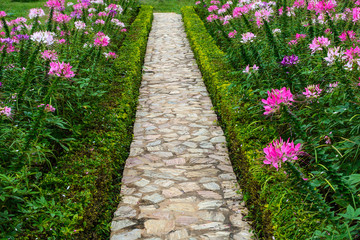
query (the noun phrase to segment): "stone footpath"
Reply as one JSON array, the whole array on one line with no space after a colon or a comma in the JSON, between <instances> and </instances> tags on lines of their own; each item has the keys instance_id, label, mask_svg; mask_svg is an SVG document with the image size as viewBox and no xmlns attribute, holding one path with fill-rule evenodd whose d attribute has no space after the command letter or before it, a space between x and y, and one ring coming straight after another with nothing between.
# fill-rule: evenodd
<instances>
[{"instance_id":1,"label":"stone footpath","mask_svg":"<svg viewBox=\"0 0 360 240\"><path fill-rule=\"evenodd\" d=\"M121 191L122 200L115 213L111 227L111 240L156 239L190 239L194 240L211 239L235 239L244 240L251 239L250 226L243 218L247 214L228 155L225 138L222 130L216 123L217 117L212 108L212 104L188 42L180 15L173 13L155 13L153 25L149 39L145 61L145 66L134 130L134 137L123 175L123 183Z\"/></svg>"}]
</instances>

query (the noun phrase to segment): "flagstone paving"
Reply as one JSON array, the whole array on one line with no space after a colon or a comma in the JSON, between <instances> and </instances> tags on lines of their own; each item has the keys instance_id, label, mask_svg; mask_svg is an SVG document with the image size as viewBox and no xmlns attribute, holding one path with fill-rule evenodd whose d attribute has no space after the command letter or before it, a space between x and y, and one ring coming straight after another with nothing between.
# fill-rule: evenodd
<instances>
[{"instance_id":1,"label":"flagstone paving","mask_svg":"<svg viewBox=\"0 0 360 240\"><path fill-rule=\"evenodd\" d=\"M126 162L123 176L121 193L122 199L114 216L111 228L111 240L156 239L174 240L179 239L220 239L235 239L244 240L251 239L250 226L243 218L247 214L228 155L224 133L217 123L217 117L212 108L212 104L188 42L180 15L173 13L155 13L152 30L150 34L145 61L144 72L134 130L134 138L131 146L130 155Z\"/></svg>"}]
</instances>

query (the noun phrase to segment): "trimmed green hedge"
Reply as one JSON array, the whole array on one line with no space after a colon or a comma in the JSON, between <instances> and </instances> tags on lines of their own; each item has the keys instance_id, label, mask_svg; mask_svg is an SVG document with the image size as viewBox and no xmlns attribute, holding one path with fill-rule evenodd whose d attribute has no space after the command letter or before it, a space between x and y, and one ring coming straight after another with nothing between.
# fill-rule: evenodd
<instances>
[{"instance_id":1,"label":"trimmed green hedge","mask_svg":"<svg viewBox=\"0 0 360 240\"><path fill-rule=\"evenodd\" d=\"M67 153L57 159L56 169L48 169L39 189L52 189L42 194L47 197L42 197L31 207L33 211L30 216L29 222L38 222L30 226L22 225L23 229L33 229L32 231L24 233L18 239L108 239L110 234L110 223L119 201L120 186L123 167L128 156L131 142L139 89L142 77L142 69L146 48L148 35L151 29L153 17L153 6L142 6L136 18L133 22L119 51L119 56L115 61L108 75L110 79L98 80L106 83L108 90L101 104L88 110L87 118L83 120L87 127L79 131L82 137L70 143L71 148Z\"/></svg>"},{"instance_id":2,"label":"trimmed green hedge","mask_svg":"<svg viewBox=\"0 0 360 240\"><path fill-rule=\"evenodd\" d=\"M233 82L243 78L240 73L236 72L225 59L225 53L220 50L213 39L209 34L203 22L196 13L193 7L184 7L182 10L183 19L188 38L195 55L204 80L217 112L221 119L221 123L228 141L231 159L236 172L239 178L239 183L243 191L244 197L247 203L255 230L259 233L262 239L270 239L273 235L273 228L271 218L271 213L267 206L266 197L261 194L261 185L256 172L252 167L252 161L254 154L260 156L258 150L259 144L255 144L244 140L249 138L249 136L256 137L247 128L246 119L239 119L239 116L245 116L247 107L239 102L239 97L236 96L236 92L232 92L229 87ZM247 118L252 118L248 114ZM242 106L240 109L236 106Z\"/></svg>"}]
</instances>

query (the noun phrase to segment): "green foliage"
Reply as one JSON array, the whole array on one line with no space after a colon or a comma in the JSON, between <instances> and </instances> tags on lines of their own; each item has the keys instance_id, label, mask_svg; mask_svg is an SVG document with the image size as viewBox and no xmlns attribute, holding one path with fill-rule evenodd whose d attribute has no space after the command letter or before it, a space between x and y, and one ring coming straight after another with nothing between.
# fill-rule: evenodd
<instances>
[{"instance_id":1,"label":"green foliage","mask_svg":"<svg viewBox=\"0 0 360 240\"><path fill-rule=\"evenodd\" d=\"M122 169L129 152L132 136L132 128L134 121L138 94L142 73L142 66L146 48L147 38L151 28L153 8L149 6L142 6L139 11L135 7L128 21L132 23L124 40L119 33L118 39L111 39L117 43L119 57L112 62L102 60L100 66L96 66L97 77L96 86L92 85L91 77L79 79L79 83L89 87L86 93L82 92L77 88L73 89L74 96L84 100L79 106L66 106L73 110L66 121L58 117L50 118L42 118L41 122L45 119L50 122L44 124L41 130L43 136L36 135L40 140L35 144L32 136L31 149L38 148L40 154L37 159L31 153L24 158L30 161L20 164L11 160L15 153L7 151L0 152L1 156L8 160L1 162L0 183L0 238L17 239L107 239L110 233L110 223L119 200L120 185ZM24 138L27 134L15 128L8 131L4 127L1 133L3 137L11 133ZM58 128L66 134L67 138L51 138L52 131ZM43 147L48 143L40 144L49 137L53 149L49 149L45 152ZM58 99L65 96L63 92L58 90ZM24 145L15 139L14 145ZM92 72L91 68L83 71ZM50 125L55 127L46 128Z\"/></svg>"},{"instance_id":2,"label":"green foliage","mask_svg":"<svg viewBox=\"0 0 360 240\"><path fill-rule=\"evenodd\" d=\"M359 158L359 92L355 86L358 76L351 72L345 73L337 64L327 69L321 56L309 56L308 44L300 38L298 46L288 48L289 34L294 34L299 27L285 22L295 20L283 15L278 22L265 22L263 27L258 29L254 22L247 21L245 15L225 25L214 22L210 23L204 19L209 15L203 1L195 10L191 6L182 9L186 31L214 104L219 115L228 139L232 161L240 179L239 183L243 189L255 228L262 239L307 239L356 239L359 233L359 222L355 213L359 205L359 163L355 160ZM261 150L280 135L285 139L291 138L304 145L303 149L306 153L294 164L284 164L282 170L277 171L263 165L264 156ZM261 99L266 98L266 92L272 88L278 89L287 85L293 93L297 92L296 101L290 109L282 108L280 113L265 118ZM322 83L326 94L310 102L301 93L307 85ZM228 40L227 33L234 29L238 30L238 36L248 31L254 32L259 40L254 44L240 44L241 37ZM302 57L299 64L291 67L279 67L278 58L287 55L296 54ZM261 65L260 71L245 75L242 71L247 63ZM273 34L271 28L285 26L282 36ZM334 90L327 85L339 80L339 87ZM242 59L243 53L242 45L250 59ZM326 138L331 138L331 144L325 144ZM297 15L298 19L308 15ZM290 1L281 1L286 5ZM307 31L313 31L311 25ZM241 29L242 24L247 29Z\"/></svg>"}]
</instances>

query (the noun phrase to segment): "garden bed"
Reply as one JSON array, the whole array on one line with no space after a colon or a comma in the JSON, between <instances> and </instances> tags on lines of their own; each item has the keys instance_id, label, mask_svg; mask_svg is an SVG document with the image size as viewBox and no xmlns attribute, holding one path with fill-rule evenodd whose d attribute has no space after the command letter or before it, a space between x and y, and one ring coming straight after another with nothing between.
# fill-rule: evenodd
<instances>
[{"instance_id":1,"label":"garden bed","mask_svg":"<svg viewBox=\"0 0 360 240\"><path fill-rule=\"evenodd\" d=\"M120 187L122 168L128 155L131 141L139 87L141 82L142 66L152 21L152 7L144 6L140 8L130 2L122 6L122 10L113 4L114 9L110 9L101 4L94 7L97 16L75 23L76 18L63 22L54 22L39 26L38 30L53 29L57 41L59 36L63 36L65 44L56 42L53 46L46 43L34 44L30 41L13 45L21 50L7 55L3 52L1 100L5 106L11 108L10 115L2 114L0 145L1 162L0 175L1 206L0 225L1 238L14 239L106 239L110 234L110 222L119 200ZM74 67L66 73L47 67L50 61L44 60L34 52L26 64L26 49L30 52L36 47L56 51L58 58ZM30 80L26 83L19 81L26 73ZM81 8L87 14L91 14L88 8ZM65 12L73 6L69 5L65 8ZM14 65L9 71L8 64ZM23 35L32 33L24 31ZM58 74L51 75L52 70ZM64 30L70 31L68 36ZM49 80L52 85L47 87ZM92 29L86 26L92 24ZM14 80L17 75L21 78Z\"/></svg>"},{"instance_id":2,"label":"garden bed","mask_svg":"<svg viewBox=\"0 0 360 240\"><path fill-rule=\"evenodd\" d=\"M199 2L196 8L188 7L182 9L186 31L196 58L228 139L232 162L239 175L239 183L243 190L254 228L261 239L334 239L356 239L358 235L360 210L355 211L359 205L359 167L355 163L359 156L359 135L357 130L359 125L359 92L357 71L343 71L339 65L329 67L323 59L326 55L326 51L312 55L309 46L316 35L327 34L332 43L338 44L334 32L341 33L346 25L338 24L332 27L333 32L329 34L328 26L308 25L302 27L299 21L306 21L306 17L318 17L314 12L307 13L306 8L289 8L297 13L285 17L275 12L292 5L290 1L276 1L278 6L256 1L242 1L238 6L217 1ZM257 11L271 14L270 19L258 18L259 28L256 24L253 15ZM273 103L271 98L283 94L278 98L284 100ZM297 38L298 42L294 45L287 43ZM275 29L281 29L283 35L277 35ZM282 155L281 164L276 159ZM346 41L342 46L350 48ZM290 28L290 22L297 28ZM314 29L316 34L311 39ZM270 154L276 152L275 156Z\"/></svg>"}]
</instances>

